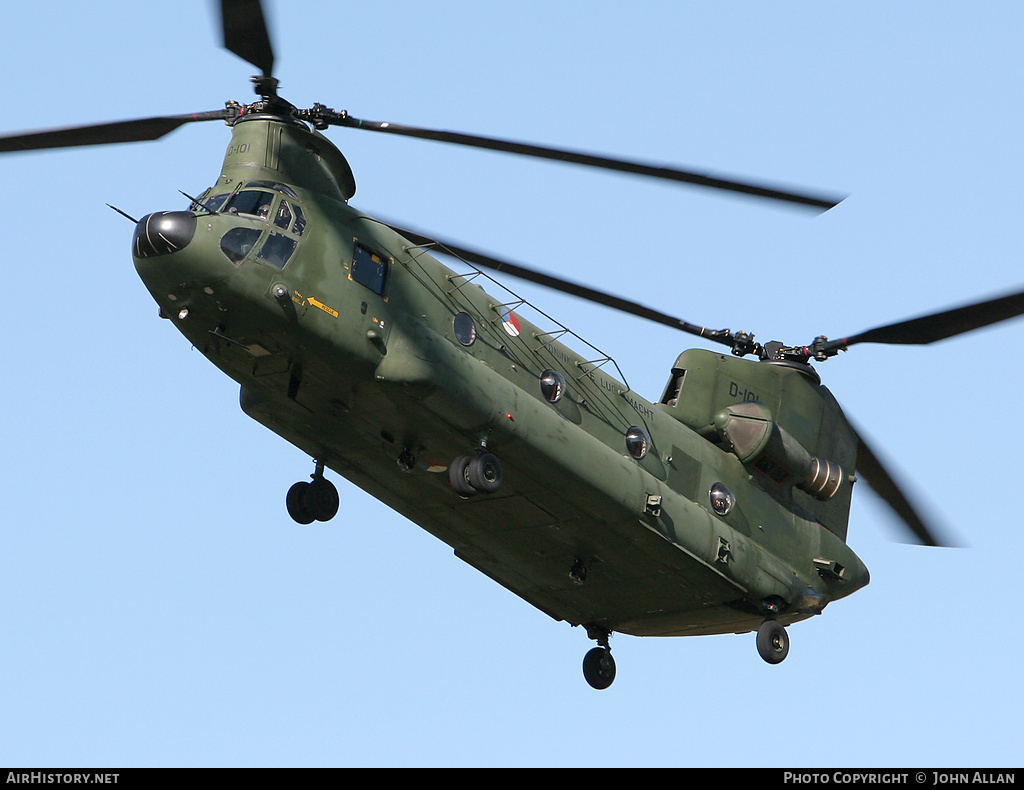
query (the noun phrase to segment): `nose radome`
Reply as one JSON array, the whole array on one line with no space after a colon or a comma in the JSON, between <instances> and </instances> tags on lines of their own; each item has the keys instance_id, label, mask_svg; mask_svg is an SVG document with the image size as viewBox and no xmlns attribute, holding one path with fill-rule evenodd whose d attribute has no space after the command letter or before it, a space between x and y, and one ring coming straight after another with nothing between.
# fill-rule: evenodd
<instances>
[{"instance_id":1,"label":"nose radome","mask_svg":"<svg viewBox=\"0 0 1024 790\"><path fill-rule=\"evenodd\" d=\"M188 245L194 237L197 224L196 216L189 212L172 211L152 213L142 218L137 224L133 240L133 254L138 258L145 258L173 253L179 251Z\"/></svg>"}]
</instances>

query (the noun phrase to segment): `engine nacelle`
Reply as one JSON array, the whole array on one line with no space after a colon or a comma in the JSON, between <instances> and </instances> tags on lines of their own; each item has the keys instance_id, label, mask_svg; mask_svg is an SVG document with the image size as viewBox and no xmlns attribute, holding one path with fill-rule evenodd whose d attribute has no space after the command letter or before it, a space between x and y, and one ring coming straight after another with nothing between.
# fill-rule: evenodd
<instances>
[{"instance_id":1,"label":"engine nacelle","mask_svg":"<svg viewBox=\"0 0 1024 790\"><path fill-rule=\"evenodd\" d=\"M838 463L812 455L788 432L776 423L767 407L757 401L745 401L726 408L715 415L714 424L718 437L739 459L779 485L794 485L822 502L831 499L840 488L843 478L843 470Z\"/></svg>"}]
</instances>

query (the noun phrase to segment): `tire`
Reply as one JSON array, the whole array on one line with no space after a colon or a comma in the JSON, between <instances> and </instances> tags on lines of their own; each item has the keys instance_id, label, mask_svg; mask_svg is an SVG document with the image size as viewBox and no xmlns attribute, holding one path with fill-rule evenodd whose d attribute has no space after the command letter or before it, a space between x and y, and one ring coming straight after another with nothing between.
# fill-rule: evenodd
<instances>
[{"instance_id":1,"label":"tire","mask_svg":"<svg viewBox=\"0 0 1024 790\"><path fill-rule=\"evenodd\" d=\"M338 492L333 483L322 477L316 477L307 486L302 495L305 511L318 521L325 522L331 520L338 512L340 501Z\"/></svg>"},{"instance_id":2,"label":"tire","mask_svg":"<svg viewBox=\"0 0 1024 790\"><path fill-rule=\"evenodd\" d=\"M467 475L467 468L472 458L469 456L458 456L451 464L449 468L449 482L454 491L461 497L468 497L477 493L476 489L471 485Z\"/></svg>"},{"instance_id":3,"label":"tire","mask_svg":"<svg viewBox=\"0 0 1024 790\"><path fill-rule=\"evenodd\" d=\"M583 660L583 674L588 684L594 689L601 690L608 688L615 679L616 672L615 663L610 651L602 647L596 647L588 651Z\"/></svg>"},{"instance_id":4,"label":"tire","mask_svg":"<svg viewBox=\"0 0 1024 790\"><path fill-rule=\"evenodd\" d=\"M305 500L306 492L311 483L301 481L294 484L289 490L286 496L286 504L288 512L292 519L296 522L304 525L312 523L315 519L306 507Z\"/></svg>"},{"instance_id":5,"label":"tire","mask_svg":"<svg viewBox=\"0 0 1024 790\"><path fill-rule=\"evenodd\" d=\"M466 472L466 477L470 485L480 493L495 493L500 487L503 479L501 463L495 455L488 452L484 452L470 458Z\"/></svg>"},{"instance_id":6,"label":"tire","mask_svg":"<svg viewBox=\"0 0 1024 790\"><path fill-rule=\"evenodd\" d=\"M757 650L763 660L770 664L777 664L782 662L788 654L790 645L788 634L783 626L773 620L767 620L759 627L756 640Z\"/></svg>"}]
</instances>

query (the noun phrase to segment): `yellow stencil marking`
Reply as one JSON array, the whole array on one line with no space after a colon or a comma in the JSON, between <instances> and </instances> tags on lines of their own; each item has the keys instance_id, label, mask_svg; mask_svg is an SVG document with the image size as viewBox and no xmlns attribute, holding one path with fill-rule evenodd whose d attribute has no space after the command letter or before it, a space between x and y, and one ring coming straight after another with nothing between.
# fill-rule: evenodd
<instances>
[{"instance_id":1,"label":"yellow stencil marking","mask_svg":"<svg viewBox=\"0 0 1024 790\"><path fill-rule=\"evenodd\" d=\"M337 318L339 317L339 313L334 309L312 297L308 297L307 300L310 304Z\"/></svg>"},{"instance_id":2,"label":"yellow stencil marking","mask_svg":"<svg viewBox=\"0 0 1024 790\"><path fill-rule=\"evenodd\" d=\"M293 292L293 301L301 305L309 304L318 308L331 315L335 318L339 318L339 312L327 305L321 302L314 297L303 297L297 290Z\"/></svg>"}]
</instances>

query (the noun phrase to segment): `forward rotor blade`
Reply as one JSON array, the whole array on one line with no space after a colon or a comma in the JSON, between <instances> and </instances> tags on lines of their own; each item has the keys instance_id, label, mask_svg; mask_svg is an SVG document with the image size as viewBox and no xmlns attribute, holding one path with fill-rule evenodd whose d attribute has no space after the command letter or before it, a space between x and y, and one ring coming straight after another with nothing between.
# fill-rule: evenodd
<instances>
[{"instance_id":1,"label":"forward rotor blade","mask_svg":"<svg viewBox=\"0 0 1024 790\"><path fill-rule=\"evenodd\" d=\"M274 56L260 0L221 0L221 5L224 45L227 49L261 70L264 76L271 76L274 62Z\"/></svg>"},{"instance_id":2,"label":"forward rotor blade","mask_svg":"<svg viewBox=\"0 0 1024 790\"><path fill-rule=\"evenodd\" d=\"M385 122L368 121L346 116L330 121L348 127L431 140L583 165L739 193L757 197L787 202L824 210L830 209L841 202L842 198L797 193L770 186L750 183L667 167L493 138L471 135L448 131L427 129Z\"/></svg>"},{"instance_id":3,"label":"forward rotor blade","mask_svg":"<svg viewBox=\"0 0 1024 790\"><path fill-rule=\"evenodd\" d=\"M923 345L968 332L1024 314L1024 291L1009 295L873 329L842 340L846 346L866 342L874 343Z\"/></svg>"},{"instance_id":4,"label":"forward rotor blade","mask_svg":"<svg viewBox=\"0 0 1024 790\"><path fill-rule=\"evenodd\" d=\"M192 122L227 119L229 112L223 109L209 112L172 116L164 116L99 124L38 131L0 137L0 152L11 152L68 147L157 140L184 124Z\"/></svg>"},{"instance_id":5,"label":"forward rotor blade","mask_svg":"<svg viewBox=\"0 0 1024 790\"><path fill-rule=\"evenodd\" d=\"M686 332L727 344L732 342L725 339L728 330L712 330L692 324L678 318L629 300L523 266L499 259L487 254L404 227L384 221L390 228L419 246L446 253L477 266L504 273L600 304Z\"/></svg>"},{"instance_id":6,"label":"forward rotor blade","mask_svg":"<svg viewBox=\"0 0 1024 790\"><path fill-rule=\"evenodd\" d=\"M949 547L955 545L947 539L939 537L937 532L933 526L928 526L916 507L906 497L903 487L898 484L884 465L863 439L863 435L858 432L859 446L856 464L858 473L879 497L891 508L902 523L915 538L914 542L933 547L942 546Z\"/></svg>"}]
</instances>

